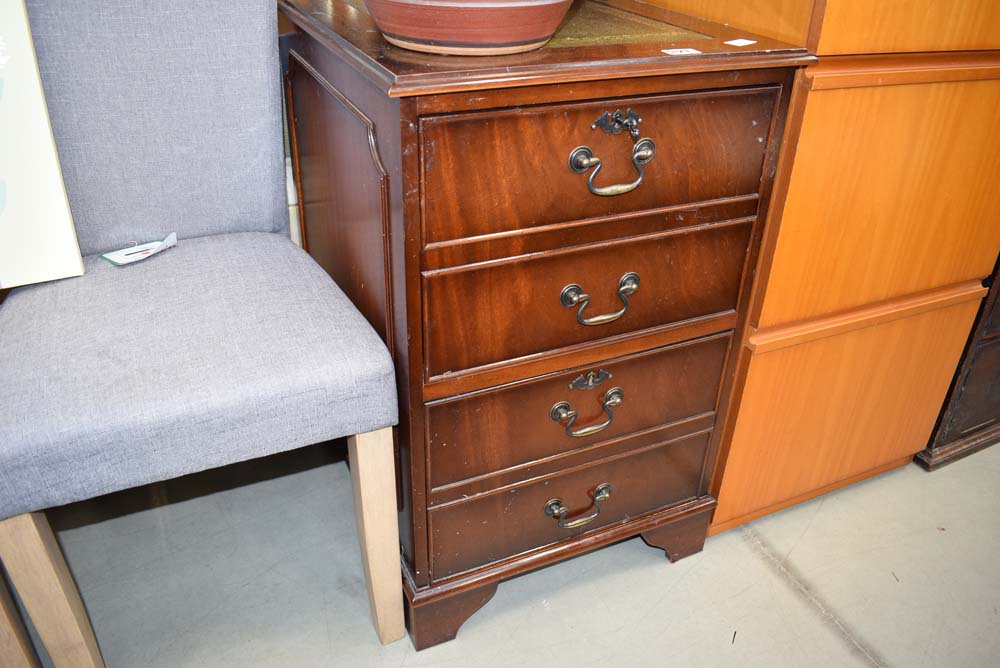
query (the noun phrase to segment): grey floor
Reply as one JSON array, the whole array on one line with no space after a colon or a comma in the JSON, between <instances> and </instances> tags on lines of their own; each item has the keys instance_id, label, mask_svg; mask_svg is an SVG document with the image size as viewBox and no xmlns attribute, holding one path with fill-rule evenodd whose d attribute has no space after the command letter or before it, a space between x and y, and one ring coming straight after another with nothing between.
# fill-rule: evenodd
<instances>
[{"instance_id":1,"label":"grey floor","mask_svg":"<svg viewBox=\"0 0 1000 668\"><path fill-rule=\"evenodd\" d=\"M370 625L354 529L349 474L344 462L317 448L70 506L51 515L88 609L109 668L210 667L430 666L464 668L519 666L567 667L814 666L999 666L1000 655L1000 445L930 475L912 465L714 537L702 553L673 564L636 538L503 583L493 601L468 621L456 640L416 654L408 640L380 647Z\"/></svg>"}]
</instances>

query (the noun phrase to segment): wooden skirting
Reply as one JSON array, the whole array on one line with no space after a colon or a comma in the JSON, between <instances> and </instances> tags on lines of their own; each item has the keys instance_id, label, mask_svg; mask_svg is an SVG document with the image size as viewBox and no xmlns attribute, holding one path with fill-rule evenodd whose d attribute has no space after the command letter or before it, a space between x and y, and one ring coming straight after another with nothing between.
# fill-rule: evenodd
<instances>
[{"instance_id":1,"label":"wooden skirting","mask_svg":"<svg viewBox=\"0 0 1000 668\"><path fill-rule=\"evenodd\" d=\"M914 461L928 471L934 471L946 465L1000 442L1000 424L994 427L973 433L968 436L943 447L932 450L926 449L916 454Z\"/></svg>"}]
</instances>

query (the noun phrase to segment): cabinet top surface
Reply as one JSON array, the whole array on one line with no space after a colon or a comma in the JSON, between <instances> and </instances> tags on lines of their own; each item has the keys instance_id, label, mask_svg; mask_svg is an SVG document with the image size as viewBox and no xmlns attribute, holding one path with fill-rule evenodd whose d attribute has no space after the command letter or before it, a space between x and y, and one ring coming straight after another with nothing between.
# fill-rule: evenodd
<instances>
[{"instance_id":1,"label":"cabinet top surface","mask_svg":"<svg viewBox=\"0 0 1000 668\"><path fill-rule=\"evenodd\" d=\"M454 56L426 54L395 47L384 40L361 0L278 0L279 7L288 18L394 97L539 84L668 74L803 65L814 61L805 49L698 19L634 0L576 0L553 39L543 48L530 52L503 56Z\"/></svg>"}]
</instances>

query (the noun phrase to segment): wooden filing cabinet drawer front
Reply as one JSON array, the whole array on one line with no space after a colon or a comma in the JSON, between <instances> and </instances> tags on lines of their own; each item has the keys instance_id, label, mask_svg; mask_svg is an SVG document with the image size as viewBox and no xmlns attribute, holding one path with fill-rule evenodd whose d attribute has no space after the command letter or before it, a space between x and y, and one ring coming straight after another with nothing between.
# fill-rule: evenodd
<instances>
[{"instance_id":1,"label":"wooden filing cabinet drawer front","mask_svg":"<svg viewBox=\"0 0 1000 668\"><path fill-rule=\"evenodd\" d=\"M809 93L759 324L763 328L821 316L989 275L1000 250L1000 226L997 222L1000 194L996 178L1000 168L1000 79L817 90ZM940 77L948 77L947 66L930 59L924 66L940 68Z\"/></svg>"},{"instance_id":2,"label":"wooden filing cabinet drawer front","mask_svg":"<svg viewBox=\"0 0 1000 668\"><path fill-rule=\"evenodd\" d=\"M703 466L711 432L703 432L625 456L603 461L429 511L433 581L536 548L576 537L586 532L697 497ZM579 528L565 529L558 526L558 520L544 513L548 501L559 498L571 511L565 520L573 521L596 511L593 497L596 488L608 482L612 489L610 498L602 503L601 515Z\"/></svg>"},{"instance_id":3,"label":"wooden filing cabinet drawer front","mask_svg":"<svg viewBox=\"0 0 1000 668\"><path fill-rule=\"evenodd\" d=\"M964 301L884 322L872 320L869 325L752 356L720 490L714 524L721 526L788 503L839 481L844 481L910 457L926 445L977 312L980 302L974 295Z\"/></svg>"},{"instance_id":4,"label":"wooden filing cabinet drawer front","mask_svg":"<svg viewBox=\"0 0 1000 668\"><path fill-rule=\"evenodd\" d=\"M435 488L588 447L600 443L714 411L725 357L732 334L725 333L568 371L510 386L440 402L428 407L428 423L431 488ZM566 433L568 421L554 422L549 415L553 406L565 401L577 415L570 429L575 433L607 422L613 416L607 427L591 435L573 437ZM622 390L621 404L604 409L605 399L614 388Z\"/></svg>"},{"instance_id":5,"label":"wooden filing cabinet drawer front","mask_svg":"<svg viewBox=\"0 0 1000 668\"><path fill-rule=\"evenodd\" d=\"M424 275L426 364L428 376L433 377L549 351L625 333L638 331L732 310L736 307L742 272L751 230L751 222L738 222L623 241L603 243L505 262L433 272ZM619 318L605 324L583 325L577 320L619 312L625 307L620 290L623 277L631 272L639 275L638 289L625 296L629 304ZM569 285L577 285L590 299L586 305L564 306L560 296Z\"/></svg>"},{"instance_id":6,"label":"wooden filing cabinet drawer front","mask_svg":"<svg viewBox=\"0 0 1000 668\"><path fill-rule=\"evenodd\" d=\"M770 87L688 93L430 117L421 120L424 243L433 243L579 220L758 192L778 89ZM568 164L571 151L584 144L603 162L594 186L634 182L637 176L632 154L634 144L628 131L615 135L591 126L605 112L630 109L640 116L639 135L652 139L657 149L653 158L644 168L644 182L629 193L613 196L598 196L588 191L588 174L573 173Z\"/></svg>"}]
</instances>

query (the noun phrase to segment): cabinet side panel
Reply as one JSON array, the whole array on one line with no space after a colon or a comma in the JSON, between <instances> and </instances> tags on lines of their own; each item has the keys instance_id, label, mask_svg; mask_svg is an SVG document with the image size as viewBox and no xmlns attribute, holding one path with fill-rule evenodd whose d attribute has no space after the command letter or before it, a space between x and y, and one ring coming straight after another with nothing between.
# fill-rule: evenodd
<instances>
[{"instance_id":1,"label":"cabinet side panel","mask_svg":"<svg viewBox=\"0 0 1000 668\"><path fill-rule=\"evenodd\" d=\"M416 577L426 576L426 550L423 527L424 448L423 415L420 405L420 373L411 374L411 367L420 368L419 309L412 319L407 311L411 303L419 304L419 298L407 299L407 289L419 290L419 282L406 279L410 261L417 262L419 224L407 222L405 204L408 187L404 178L403 132L415 127L404 120L401 108L408 103L391 99L306 34L299 34L290 42L289 108L304 241L308 251L333 277L385 340L394 357L401 421L395 432L399 474L400 536L403 552ZM416 342L408 327L411 322L416 324Z\"/></svg>"}]
</instances>

